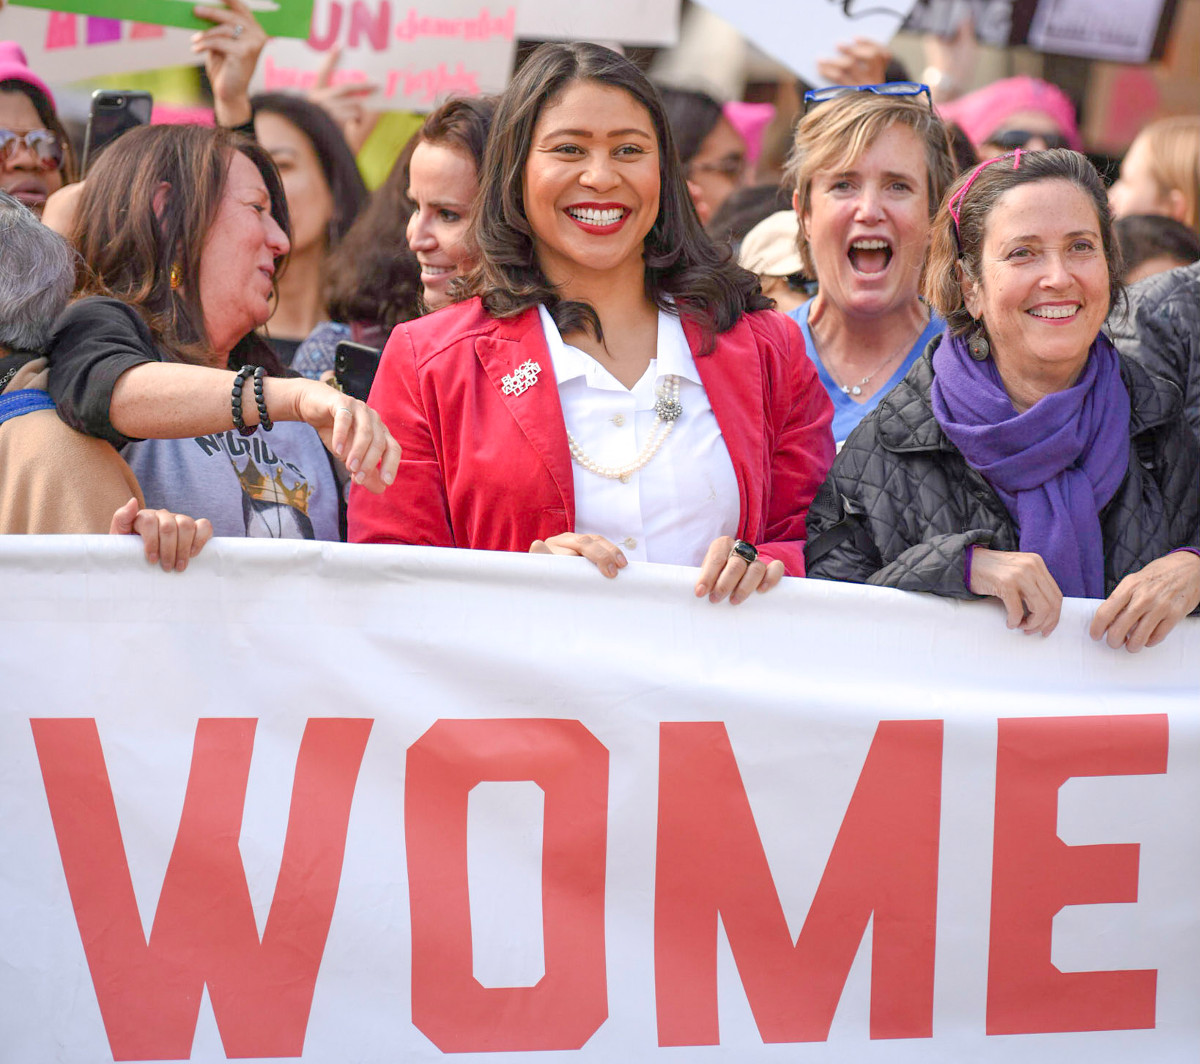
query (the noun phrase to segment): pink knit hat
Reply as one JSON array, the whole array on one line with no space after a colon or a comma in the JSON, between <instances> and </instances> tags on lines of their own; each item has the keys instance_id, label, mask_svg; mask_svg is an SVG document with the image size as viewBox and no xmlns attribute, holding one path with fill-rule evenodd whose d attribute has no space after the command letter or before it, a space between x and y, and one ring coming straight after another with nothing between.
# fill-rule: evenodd
<instances>
[{"instance_id":1,"label":"pink knit hat","mask_svg":"<svg viewBox=\"0 0 1200 1064\"><path fill-rule=\"evenodd\" d=\"M0 81L15 80L23 82L36 89L46 97L51 107L56 110L56 106L53 95L47 85L29 69L25 55L18 43L11 41L0 41Z\"/></svg>"},{"instance_id":2,"label":"pink knit hat","mask_svg":"<svg viewBox=\"0 0 1200 1064\"><path fill-rule=\"evenodd\" d=\"M958 124L977 148L1001 128L1009 117L1020 112L1035 111L1045 114L1055 122L1073 150L1082 151L1082 141L1076 121L1074 107L1068 97L1057 86L1025 75L997 81L939 107L939 111L943 118Z\"/></svg>"}]
</instances>

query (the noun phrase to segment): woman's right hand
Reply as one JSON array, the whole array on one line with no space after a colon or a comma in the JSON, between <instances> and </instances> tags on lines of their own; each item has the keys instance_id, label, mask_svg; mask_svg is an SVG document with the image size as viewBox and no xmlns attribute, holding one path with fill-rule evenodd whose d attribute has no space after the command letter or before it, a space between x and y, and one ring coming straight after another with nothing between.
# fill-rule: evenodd
<instances>
[{"instance_id":1,"label":"woman's right hand","mask_svg":"<svg viewBox=\"0 0 1200 1064\"><path fill-rule=\"evenodd\" d=\"M277 384L291 390L297 420L307 423L317 431L329 451L343 462L356 483L379 495L394 481L401 456L401 448L377 413L363 402L317 381L301 378L289 378L285 380L273 380L267 387Z\"/></svg>"},{"instance_id":2,"label":"woman's right hand","mask_svg":"<svg viewBox=\"0 0 1200 1064\"><path fill-rule=\"evenodd\" d=\"M1007 624L1010 629L1019 628L1027 634L1038 632L1046 637L1055 628L1059 620L1063 596L1040 554L1026 552L998 551L976 545L972 552L969 589L972 593L1000 598L1007 612Z\"/></svg>"},{"instance_id":3,"label":"woman's right hand","mask_svg":"<svg viewBox=\"0 0 1200 1064\"><path fill-rule=\"evenodd\" d=\"M615 544L598 535L569 532L553 536L546 540L534 540L529 549L529 553L585 557L598 567L605 577L614 578L620 569L628 564L625 555Z\"/></svg>"}]
</instances>

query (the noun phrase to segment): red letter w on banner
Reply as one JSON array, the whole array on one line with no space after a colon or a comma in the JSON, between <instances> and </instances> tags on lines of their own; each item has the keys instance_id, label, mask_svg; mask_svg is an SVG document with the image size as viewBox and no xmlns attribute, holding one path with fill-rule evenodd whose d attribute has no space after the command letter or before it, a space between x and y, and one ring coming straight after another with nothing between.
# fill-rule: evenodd
<instances>
[{"instance_id":1,"label":"red letter w on banner","mask_svg":"<svg viewBox=\"0 0 1200 1064\"><path fill-rule=\"evenodd\" d=\"M761 1038L768 1043L826 1040L840 996L869 920L873 917L870 1031L872 1038L929 1037L932 1031L942 747L942 721L880 722L798 941L793 944L726 730L722 723L662 724L660 734L660 781L655 916L655 962L660 1045L718 1044L717 977L718 915L723 923Z\"/></svg>"},{"instance_id":2,"label":"red letter w on banner","mask_svg":"<svg viewBox=\"0 0 1200 1064\"><path fill-rule=\"evenodd\" d=\"M138 910L97 728L93 719L34 719L31 723L66 879L112 1053L115 1060L184 1059L190 1055L203 988L206 983L225 1051L230 1058L300 1056L313 993L338 890L352 796L372 721L360 719L309 719L300 747L280 871L266 927L260 943L238 844L256 721L245 719L202 719L197 724L192 764L180 822L148 944Z\"/></svg>"}]
</instances>

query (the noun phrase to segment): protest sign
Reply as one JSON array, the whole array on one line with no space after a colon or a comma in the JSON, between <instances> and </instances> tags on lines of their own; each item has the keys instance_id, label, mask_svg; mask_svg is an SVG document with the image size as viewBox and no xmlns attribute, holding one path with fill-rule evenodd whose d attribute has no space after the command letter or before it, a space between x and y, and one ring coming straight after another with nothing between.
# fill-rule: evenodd
<instances>
[{"instance_id":1,"label":"protest sign","mask_svg":"<svg viewBox=\"0 0 1200 1064\"><path fill-rule=\"evenodd\" d=\"M111 74L127 73L196 62L197 58L190 48L191 32L159 25L57 11L46 11L20 7L7 7L0 16L0 36L20 42L30 67L48 83L54 84Z\"/></svg>"},{"instance_id":2,"label":"protest sign","mask_svg":"<svg viewBox=\"0 0 1200 1064\"><path fill-rule=\"evenodd\" d=\"M10 0L15 5L99 17L111 21L124 20L202 30L212 28L212 22L197 18L192 12L199 0ZM307 37L314 0L246 0L265 32L274 36ZM208 0L210 6L224 7L222 0Z\"/></svg>"},{"instance_id":3,"label":"protest sign","mask_svg":"<svg viewBox=\"0 0 1200 1064\"><path fill-rule=\"evenodd\" d=\"M1176 4L1174 0L1125 0L1117 5L1105 0L1038 0L1025 40L1031 47L1041 51L1128 63L1142 63L1162 57Z\"/></svg>"},{"instance_id":4,"label":"protest sign","mask_svg":"<svg viewBox=\"0 0 1200 1064\"><path fill-rule=\"evenodd\" d=\"M343 53L332 83L374 83L379 89L368 101L377 109L429 111L448 96L500 92L507 81L516 49L516 4L490 8L475 0L426 0L423 6L406 6L383 0L316 0L310 34L305 41L271 40L265 48L256 73L255 88L264 91L301 90L314 86L323 57L337 46Z\"/></svg>"},{"instance_id":5,"label":"protest sign","mask_svg":"<svg viewBox=\"0 0 1200 1064\"><path fill-rule=\"evenodd\" d=\"M310 543L214 540L181 576L146 566L136 539L68 537L0 539L0 1001L0 1046L12 1061L298 1059L307 1064L462 1059L496 1064L679 1061L1060 1064L1063 1060L1193 1062L1200 1051L1200 842L1192 816L1200 799L1200 621L1186 619L1163 645L1136 657L1092 642L1085 631L1094 604L1067 600L1058 629L1046 640L1006 630L1000 606L795 579L736 608L694 599L694 570L634 563L610 581L581 559Z\"/></svg>"},{"instance_id":6,"label":"protest sign","mask_svg":"<svg viewBox=\"0 0 1200 1064\"><path fill-rule=\"evenodd\" d=\"M905 21L916 0L809 0L803 3L778 3L774 0L702 0L703 5L727 21L745 37L811 85L825 84L817 70L818 60L837 55L837 45L862 37L881 43L888 43Z\"/></svg>"},{"instance_id":7,"label":"protest sign","mask_svg":"<svg viewBox=\"0 0 1200 1064\"><path fill-rule=\"evenodd\" d=\"M589 5L565 3L561 0L517 0L517 35L524 40L550 40L612 42L630 45L653 46L669 46L677 43L679 34L680 0L611 0L604 4Z\"/></svg>"}]
</instances>

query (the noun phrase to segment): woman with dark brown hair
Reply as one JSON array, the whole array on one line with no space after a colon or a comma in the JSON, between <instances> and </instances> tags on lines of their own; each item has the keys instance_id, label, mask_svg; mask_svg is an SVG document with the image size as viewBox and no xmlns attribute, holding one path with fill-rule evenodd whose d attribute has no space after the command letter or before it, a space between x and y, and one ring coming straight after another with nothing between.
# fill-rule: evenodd
<instances>
[{"instance_id":1,"label":"woman with dark brown hair","mask_svg":"<svg viewBox=\"0 0 1200 1064\"><path fill-rule=\"evenodd\" d=\"M469 211L478 189L478 178L496 100L492 97L450 99L430 114L402 151L385 181L329 260L326 309L330 320L317 326L297 351L292 367L303 375L319 380L332 372L337 344L347 339L381 348L395 325L450 303L449 284L475 263L467 235Z\"/></svg>"},{"instance_id":2,"label":"woman with dark brown hair","mask_svg":"<svg viewBox=\"0 0 1200 1064\"><path fill-rule=\"evenodd\" d=\"M311 381L283 376L277 358L256 331L270 315L275 276L289 250L287 209L278 172L262 147L226 131L190 126L153 126L132 130L110 146L93 168L79 202L73 235L82 257L76 300L61 317L52 346L49 388L62 417L77 430L111 441L134 470L151 505L211 518L216 534L338 539L339 491L321 441L369 489L382 490L394 471L399 451L376 415L363 404Z\"/></svg>"},{"instance_id":3,"label":"woman with dark brown hair","mask_svg":"<svg viewBox=\"0 0 1200 1064\"><path fill-rule=\"evenodd\" d=\"M501 98L486 154L473 228L480 261L462 285L472 299L396 328L385 352L370 400L401 439L405 452L395 485L376 500L354 490L350 504L350 538L584 556L611 577L631 558L699 567L694 594L736 602L803 571L803 523L809 501L832 456L831 411L793 323L771 310L755 279L714 247L696 218L658 94L633 63L601 46L547 44L534 51Z\"/></svg>"}]
</instances>

